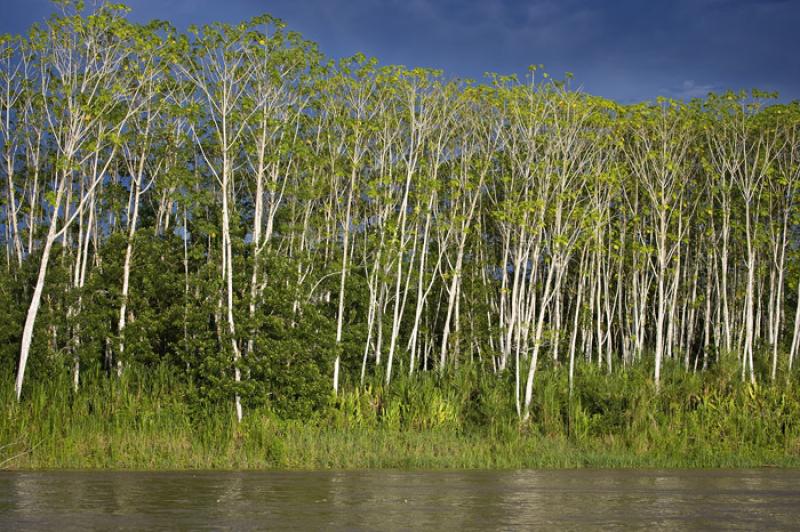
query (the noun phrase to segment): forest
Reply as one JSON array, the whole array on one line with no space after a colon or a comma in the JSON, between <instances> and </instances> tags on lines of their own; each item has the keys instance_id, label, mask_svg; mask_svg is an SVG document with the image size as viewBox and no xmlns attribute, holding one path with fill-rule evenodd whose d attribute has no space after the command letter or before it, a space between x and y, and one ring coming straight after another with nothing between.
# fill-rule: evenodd
<instances>
[{"instance_id":1,"label":"forest","mask_svg":"<svg viewBox=\"0 0 800 532\"><path fill-rule=\"evenodd\" d=\"M687 101L664 98L626 105L582 92L570 73L557 80L535 65L524 77L487 74L484 80L460 80L437 70L386 65L360 54L333 61L278 19L265 15L234 26L219 23L180 32L166 22L133 23L124 5L104 3L88 13L80 2L61 1L60 12L22 36L0 36L0 356L0 467L291 467L609 465L752 465L800 463L800 403L796 362L800 345L800 105L761 91L730 92Z\"/></svg>"}]
</instances>

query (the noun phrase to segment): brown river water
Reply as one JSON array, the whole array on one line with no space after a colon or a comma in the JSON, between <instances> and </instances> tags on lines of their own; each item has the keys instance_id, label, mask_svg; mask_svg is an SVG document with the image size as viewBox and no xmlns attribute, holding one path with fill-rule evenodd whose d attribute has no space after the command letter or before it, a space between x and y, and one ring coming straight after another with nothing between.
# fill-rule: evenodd
<instances>
[{"instance_id":1,"label":"brown river water","mask_svg":"<svg viewBox=\"0 0 800 532\"><path fill-rule=\"evenodd\" d=\"M757 470L628 470L422 471L226 472L0 472L0 530L193 530L197 529L250 530L264 529L285 530L482 530L691 529L800 530L800 470L761 469Z\"/></svg>"}]
</instances>

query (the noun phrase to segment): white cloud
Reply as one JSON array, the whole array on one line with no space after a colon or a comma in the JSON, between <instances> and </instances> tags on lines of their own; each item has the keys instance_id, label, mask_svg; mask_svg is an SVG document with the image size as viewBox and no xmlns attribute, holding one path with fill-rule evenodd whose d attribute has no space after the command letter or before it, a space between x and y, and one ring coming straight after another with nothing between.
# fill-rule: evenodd
<instances>
[{"instance_id":1,"label":"white cloud","mask_svg":"<svg viewBox=\"0 0 800 532\"><path fill-rule=\"evenodd\" d=\"M681 85L677 87L661 89L661 93L665 96L677 99L682 99L686 100L694 98L701 98L707 96L708 93L718 90L718 86L713 84L698 84L693 80L689 79L683 81Z\"/></svg>"}]
</instances>

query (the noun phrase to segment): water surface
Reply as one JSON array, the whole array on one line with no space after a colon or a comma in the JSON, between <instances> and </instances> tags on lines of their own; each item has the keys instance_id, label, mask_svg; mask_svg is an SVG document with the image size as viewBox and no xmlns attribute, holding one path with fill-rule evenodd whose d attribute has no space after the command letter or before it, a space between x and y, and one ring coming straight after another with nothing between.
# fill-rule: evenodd
<instances>
[{"instance_id":1,"label":"water surface","mask_svg":"<svg viewBox=\"0 0 800 532\"><path fill-rule=\"evenodd\" d=\"M145 529L409 529L448 530L549 528L553 529L620 528L761 530L800 528L800 470L765 469L761 470L598 470L419 472L383 471L299 472L0 472L0 530L39 529L79 530L96 529L140 530Z\"/></svg>"}]
</instances>

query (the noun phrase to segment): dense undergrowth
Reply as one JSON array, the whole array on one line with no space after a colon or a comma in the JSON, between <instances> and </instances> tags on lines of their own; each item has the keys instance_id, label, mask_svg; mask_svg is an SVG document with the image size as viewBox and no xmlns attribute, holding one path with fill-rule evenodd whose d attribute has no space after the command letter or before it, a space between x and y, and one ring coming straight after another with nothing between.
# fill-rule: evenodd
<instances>
[{"instance_id":1,"label":"dense undergrowth","mask_svg":"<svg viewBox=\"0 0 800 532\"><path fill-rule=\"evenodd\" d=\"M466 366L445 376L426 375L394 382L388 389L377 385L349 389L317 409L278 416L268 403L248 411L239 425L228 400L215 405L199 399L192 383L164 366L157 371L129 368L119 379L101 372L87 373L82 389L73 393L67 375L33 383L25 401L15 403L10 377L1 378L4 413L0 418L0 463L4 469L45 468L191 469L226 468L483 468L566 467L719 467L800 466L800 402L794 381L758 386L740 382L732 364L689 376L678 367L668 367L661 390L656 394L647 368L621 369L610 376L589 366L581 367L571 399L564 369L547 368L538 375L532 420L521 424L515 414L512 383Z\"/></svg>"}]
</instances>

